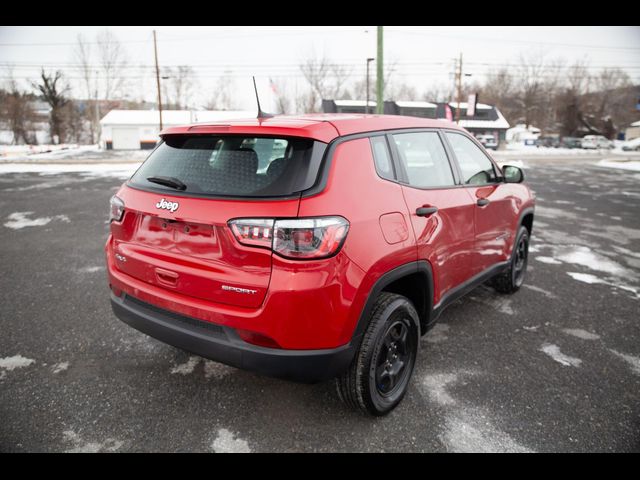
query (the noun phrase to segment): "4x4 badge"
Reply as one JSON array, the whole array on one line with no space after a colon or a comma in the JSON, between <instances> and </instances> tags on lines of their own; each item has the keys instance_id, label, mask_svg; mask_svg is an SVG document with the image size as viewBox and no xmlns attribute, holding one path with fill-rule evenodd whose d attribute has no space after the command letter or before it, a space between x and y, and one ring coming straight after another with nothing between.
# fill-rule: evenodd
<instances>
[{"instance_id":1,"label":"4x4 badge","mask_svg":"<svg viewBox=\"0 0 640 480\"><path fill-rule=\"evenodd\" d=\"M171 211L172 213L176 211L179 207L179 206L178 202L170 202L166 201L163 197L156 205L156 208L161 209L165 209Z\"/></svg>"}]
</instances>

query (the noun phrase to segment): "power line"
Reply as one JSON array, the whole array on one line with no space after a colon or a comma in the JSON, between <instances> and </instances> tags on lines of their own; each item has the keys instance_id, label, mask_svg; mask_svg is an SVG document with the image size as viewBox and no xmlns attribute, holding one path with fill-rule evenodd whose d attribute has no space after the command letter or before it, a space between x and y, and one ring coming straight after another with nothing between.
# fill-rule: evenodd
<instances>
[{"instance_id":1,"label":"power line","mask_svg":"<svg viewBox=\"0 0 640 480\"><path fill-rule=\"evenodd\" d=\"M482 37L445 34L439 34L431 32L427 32L406 30L388 30L391 32L412 35L417 35L448 38L461 39L476 41L483 42L481 41L498 42L503 43L507 41L510 43L515 43L535 45L558 46L572 48L595 49L626 50L636 50L640 51L640 47L609 46L595 45L578 44L555 42L545 42L524 40L499 38Z\"/></svg>"}]
</instances>

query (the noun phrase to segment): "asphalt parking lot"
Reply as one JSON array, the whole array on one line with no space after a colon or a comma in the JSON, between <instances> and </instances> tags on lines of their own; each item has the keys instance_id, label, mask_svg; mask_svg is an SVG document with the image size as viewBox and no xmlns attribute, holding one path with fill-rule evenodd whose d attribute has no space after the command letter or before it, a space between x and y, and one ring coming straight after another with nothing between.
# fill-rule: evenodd
<instances>
[{"instance_id":1,"label":"asphalt parking lot","mask_svg":"<svg viewBox=\"0 0 640 480\"><path fill-rule=\"evenodd\" d=\"M384 418L369 418L344 408L335 394L333 384L301 385L264 377L207 361L153 340L121 323L111 312L103 258L108 200L123 179L105 174L57 173L9 173L0 175L1 314L0 355L0 451L439 451L640 451L640 173L594 166L595 160L575 159L527 164L526 176L538 197L526 286L513 296L503 296L484 286L448 308L435 328L422 341L412 385L401 406Z\"/></svg>"}]
</instances>

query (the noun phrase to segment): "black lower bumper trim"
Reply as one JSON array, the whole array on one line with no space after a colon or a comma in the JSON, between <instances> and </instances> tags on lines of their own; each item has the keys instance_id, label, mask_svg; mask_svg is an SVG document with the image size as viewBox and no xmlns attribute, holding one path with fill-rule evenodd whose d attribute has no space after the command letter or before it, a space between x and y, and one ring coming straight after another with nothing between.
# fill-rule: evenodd
<instances>
[{"instance_id":1,"label":"black lower bumper trim","mask_svg":"<svg viewBox=\"0 0 640 480\"><path fill-rule=\"evenodd\" d=\"M304 383L314 383L331 379L347 369L354 355L354 347L349 344L335 349L315 350L295 350L273 349L253 345L243 341L233 329L195 319L162 309L126 295L118 297L111 293L111 304L116 317L136 329L163 342L212 360L243 369L271 376Z\"/></svg>"}]
</instances>

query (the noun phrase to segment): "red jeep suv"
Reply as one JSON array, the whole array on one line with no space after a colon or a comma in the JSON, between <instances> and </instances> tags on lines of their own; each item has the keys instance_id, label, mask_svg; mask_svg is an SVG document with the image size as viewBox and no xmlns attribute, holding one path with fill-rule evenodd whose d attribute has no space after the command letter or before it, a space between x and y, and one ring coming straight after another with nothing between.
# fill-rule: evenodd
<instances>
[{"instance_id":1,"label":"red jeep suv","mask_svg":"<svg viewBox=\"0 0 640 480\"><path fill-rule=\"evenodd\" d=\"M339 395L348 405L377 416L391 411L404 397L416 360L420 336L427 332L447 305L483 282L490 281L498 292L513 293L523 284L533 220L534 199L519 168L508 166L501 170L473 136L447 121L395 116L357 115L305 115L169 128L161 132L162 141L111 200L110 233L105 247L113 311L123 322L159 340L216 361L276 377L305 382L317 382L335 378Z\"/></svg>"}]
</instances>

